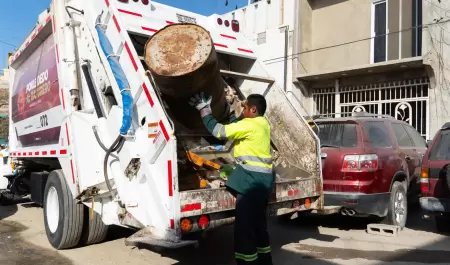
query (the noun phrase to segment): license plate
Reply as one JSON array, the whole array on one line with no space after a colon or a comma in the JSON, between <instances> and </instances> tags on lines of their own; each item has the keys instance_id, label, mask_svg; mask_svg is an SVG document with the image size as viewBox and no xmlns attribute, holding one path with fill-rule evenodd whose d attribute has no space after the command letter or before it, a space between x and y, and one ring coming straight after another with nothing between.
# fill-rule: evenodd
<instances>
[{"instance_id":1,"label":"license plate","mask_svg":"<svg viewBox=\"0 0 450 265\"><path fill-rule=\"evenodd\" d=\"M196 19L192 17L187 16L179 14L177 14L178 22L183 23L189 23L196 24Z\"/></svg>"}]
</instances>

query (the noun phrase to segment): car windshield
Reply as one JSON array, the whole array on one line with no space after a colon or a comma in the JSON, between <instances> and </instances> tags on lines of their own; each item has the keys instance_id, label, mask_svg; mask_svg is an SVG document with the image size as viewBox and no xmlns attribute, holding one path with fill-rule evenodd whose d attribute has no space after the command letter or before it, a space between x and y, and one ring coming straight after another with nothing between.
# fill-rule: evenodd
<instances>
[{"instance_id":1,"label":"car windshield","mask_svg":"<svg viewBox=\"0 0 450 265\"><path fill-rule=\"evenodd\" d=\"M323 123L318 125L319 129L319 137L322 147L357 147L357 135L356 124L350 123Z\"/></svg>"},{"instance_id":2,"label":"car windshield","mask_svg":"<svg viewBox=\"0 0 450 265\"><path fill-rule=\"evenodd\" d=\"M450 160L450 131L446 130L442 131L431 148L430 153L429 159L432 160Z\"/></svg>"}]
</instances>

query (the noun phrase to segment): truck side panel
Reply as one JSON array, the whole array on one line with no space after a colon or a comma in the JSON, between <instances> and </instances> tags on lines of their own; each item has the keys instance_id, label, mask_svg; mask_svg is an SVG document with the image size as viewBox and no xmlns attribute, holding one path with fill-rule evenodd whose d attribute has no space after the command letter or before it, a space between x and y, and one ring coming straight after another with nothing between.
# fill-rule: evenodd
<instances>
[{"instance_id":1,"label":"truck side panel","mask_svg":"<svg viewBox=\"0 0 450 265\"><path fill-rule=\"evenodd\" d=\"M59 85L54 40L51 34L31 55L21 66L16 69L15 81L12 90L13 93L11 102L12 114L12 119L19 142L23 148L33 145L38 145L53 144L58 142L61 128L62 111L60 98L53 96L59 94Z\"/></svg>"}]
</instances>

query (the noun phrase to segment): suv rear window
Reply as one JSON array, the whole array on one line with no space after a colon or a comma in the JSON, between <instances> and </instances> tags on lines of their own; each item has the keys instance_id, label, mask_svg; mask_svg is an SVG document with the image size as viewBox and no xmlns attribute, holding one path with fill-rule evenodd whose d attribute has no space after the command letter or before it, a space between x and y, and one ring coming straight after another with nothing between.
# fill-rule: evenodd
<instances>
[{"instance_id":1,"label":"suv rear window","mask_svg":"<svg viewBox=\"0 0 450 265\"><path fill-rule=\"evenodd\" d=\"M370 142L373 147L390 147L391 143L389 135L388 130L384 122L380 121L367 121L369 122L365 122L364 126Z\"/></svg>"},{"instance_id":2,"label":"suv rear window","mask_svg":"<svg viewBox=\"0 0 450 265\"><path fill-rule=\"evenodd\" d=\"M430 151L429 159L432 160L450 160L450 131L445 130L447 131L441 131L441 132L432 147Z\"/></svg>"},{"instance_id":3,"label":"suv rear window","mask_svg":"<svg viewBox=\"0 0 450 265\"><path fill-rule=\"evenodd\" d=\"M318 124L319 130L319 138L322 145L327 145L341 147L357 147L357 135L356 124L348 123L324 123L322 124Z\"/></svg>"}]
</instances>

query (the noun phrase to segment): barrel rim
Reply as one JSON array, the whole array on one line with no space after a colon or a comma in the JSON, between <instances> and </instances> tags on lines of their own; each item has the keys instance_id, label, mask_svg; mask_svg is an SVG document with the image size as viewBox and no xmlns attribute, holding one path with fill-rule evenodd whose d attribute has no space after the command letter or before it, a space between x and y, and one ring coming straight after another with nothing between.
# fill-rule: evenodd
<instances>
[{"instance_id":1,"label":"barrel rim","mask_svg":"<svg viewBox=\"0 0 450 265\"><path fill-rule=\"evenodd\" d=\"M212 48L209 52L207 58L213 53L214 47L212 38L209 31L205 28L197 24L191 23L174 23L165 26L152 35L150 37L147 41L144 47L144 52L143 57L144 55L144 61L149 71L152 75L156 75L164 77L180 77L189 74L189 73L180 74L176 75L169 75L171 76L166 75L162 75L155 72L150 66L146 59L147 49L147 47L153 38L159 34L166 29L170 27L184 25L196 26L196 27L200 28L206 32L210 37L211 44ZM191 72L197 71L200 67L201 68L203 64L200 64L194 68Z\"/></svg>"}]
</instances>

